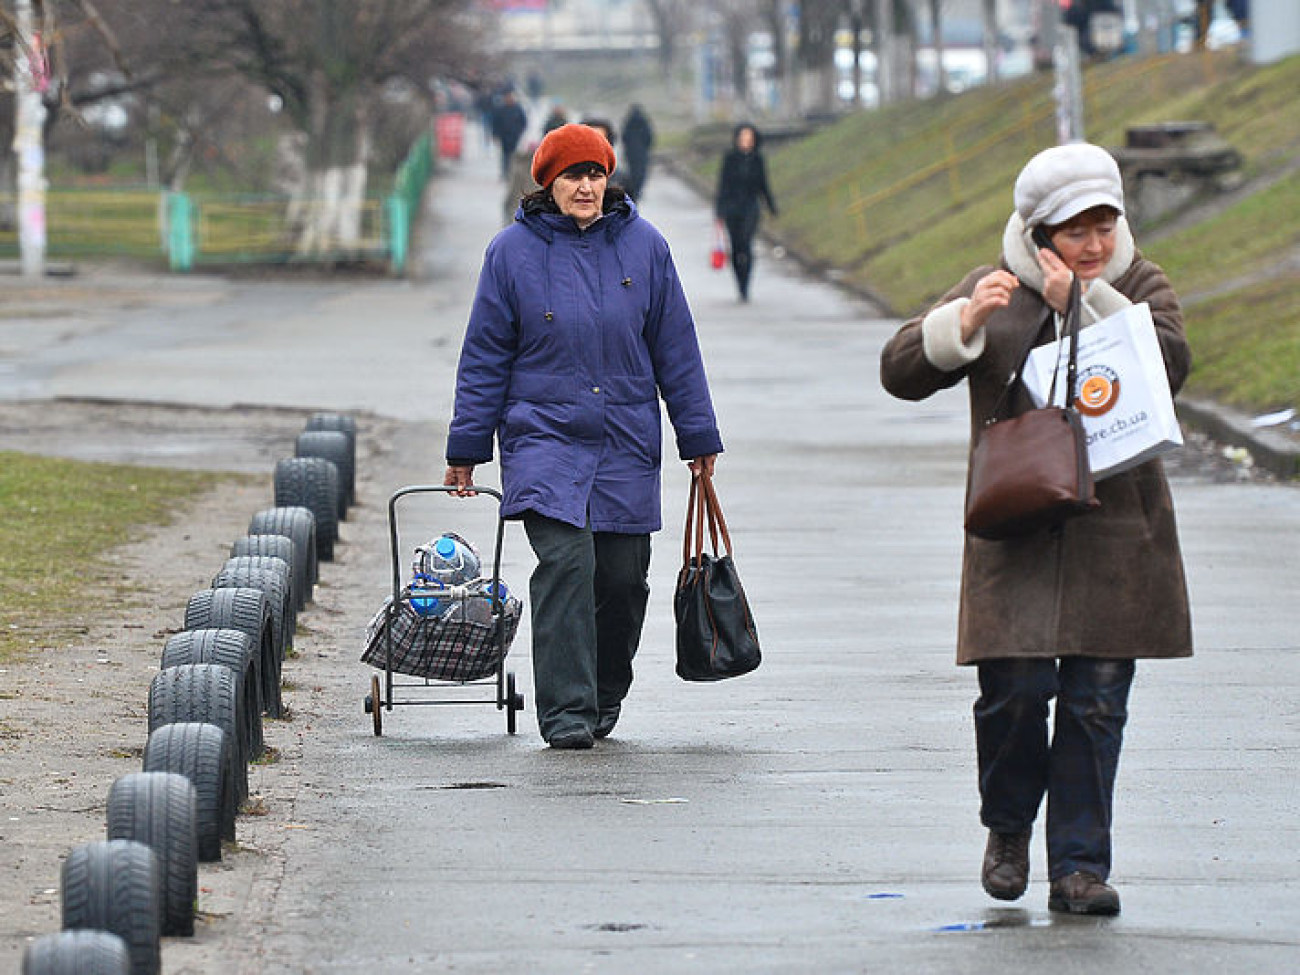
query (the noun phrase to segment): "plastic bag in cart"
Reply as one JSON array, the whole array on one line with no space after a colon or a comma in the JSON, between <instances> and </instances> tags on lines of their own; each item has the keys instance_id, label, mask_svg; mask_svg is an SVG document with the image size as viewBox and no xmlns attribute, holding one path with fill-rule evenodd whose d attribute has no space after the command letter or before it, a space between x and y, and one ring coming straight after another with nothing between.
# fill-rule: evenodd
<instances>
[{"instance_id":1,"label":"plastic bag in cart","mask_svg":"<svg viewBox=\"0 0 1300 975\"><path fill-rule=\"evenodd\" d=\"M385 655L391 653L389 664L394 672L429 679L462 682L485 678L495 673L509 651L522 615L522 603L517 597L509 596L499 602L496 620L479 613L467 612L463 604L471 599L491 604L490 580L478 580L471 588L481 590L441 616L422 615L410 602L410 588L403 591L395 610L390 596L369 623L362 661L380 669L385 668Z\"/></svg>"}]
</instances>

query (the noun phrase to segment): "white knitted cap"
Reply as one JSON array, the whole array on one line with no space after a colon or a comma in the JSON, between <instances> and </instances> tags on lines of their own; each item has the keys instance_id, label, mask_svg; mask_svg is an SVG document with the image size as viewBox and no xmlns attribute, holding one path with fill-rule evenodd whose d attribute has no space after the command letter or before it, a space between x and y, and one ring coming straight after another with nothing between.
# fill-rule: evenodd
<instances>
[{"instance_id":1,"label":"white knitted cap","mask_svg":"<svg viewBox=\"0 0 1300 975\"><path fill-rule=\"evenodd\" d=\"M1074 143L1046 149L1033 157L1020 173L1014 187L1014 206L1028 228L1042 225L1055 226L1086 210L1099 205L1110 206L1120 213L1124 212L1122 179L1117 163L1105 149L1088 143Z\"/></svg>"}]
</instances>

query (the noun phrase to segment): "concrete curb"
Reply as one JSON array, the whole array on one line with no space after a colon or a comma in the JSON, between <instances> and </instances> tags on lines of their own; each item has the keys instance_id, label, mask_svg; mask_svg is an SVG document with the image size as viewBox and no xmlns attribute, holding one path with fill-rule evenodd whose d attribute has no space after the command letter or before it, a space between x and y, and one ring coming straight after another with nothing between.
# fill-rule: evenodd
<instances>
[{"instance_id":1,"label":"concrete curb","mask_svg":"<svg viewBox=\"0 0 1300 975\"><path fill-rule=\"evenodd\" d=\"M1176 409L1181 422L1219 442L1248 450L1260 466L1284 478L1300 478L1300 436L1290 431L1287 425L1263 428L1254 427L1251 415L1208 400L1180 398L1176 402Z\"/></svg>"}]
</instances>

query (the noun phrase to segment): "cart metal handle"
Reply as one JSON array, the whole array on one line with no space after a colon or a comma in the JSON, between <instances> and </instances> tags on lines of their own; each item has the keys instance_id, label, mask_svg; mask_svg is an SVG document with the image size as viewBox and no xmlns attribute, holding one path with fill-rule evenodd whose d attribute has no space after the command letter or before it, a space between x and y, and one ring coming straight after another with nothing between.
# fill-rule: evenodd
<instances>
[{"instance_id":1,"label":"cart metal handle","mask_svg":"<svg viewBox=\"0 0 1300 975\"><path fill-rule=\"evenodd\" d=\"M398 501L410 495L436 493L455 494L465 489L457 486L443 485L408 485L397 490L390 497L388 504L388 515L392 569L393 594L392 605L395 609L401 598L402 580L401 555L399 549L400 543L397 514ZM492 573L492 588L494 611L497 603L500 563L503 546L505 520L498 514ZM495 499L499 507L503 497L500 491L490 487L476 485L471 489L478 495L487 495Z\"/></svg>"}]
</instances>

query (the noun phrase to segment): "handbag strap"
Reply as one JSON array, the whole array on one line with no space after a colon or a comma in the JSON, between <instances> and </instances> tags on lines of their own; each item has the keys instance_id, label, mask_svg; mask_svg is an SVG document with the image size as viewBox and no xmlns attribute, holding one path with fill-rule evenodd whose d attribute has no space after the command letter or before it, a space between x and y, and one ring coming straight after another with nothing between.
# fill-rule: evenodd
<instances>
[{"instance_id":1,"label":"handbag strap","mask_svg":"<svg viewBox=\"0 0 1300 975\"><path fill-rule=\"evenodd\" d=\"M708 472L700 474L705 503L705 510L708 518L714 555L718 553L718 536L721 535L725 553L729 558L732 554L732 547L729 533L712 477Z\"/></svg>"},{"instance_id":2,"label":"handbag strap","mask_svg":"<svg viewBox=\"0 0 1300 975\"><path fill-rule=\"evenodd\" d=\"M710 475L693 473L687 507L683 545L683 565L700 564L704 549L704 532L707 523L713 555L717 558L720 532L726 554L731 555L731 544L728 532Z\"/></svg>"},{"instance_id":3,"label":"handbag strap","mask_svg":"<svg viewBox=\"0 0 1300 975\"><path fill-rule=\"evenodd\" d=\"M1077 379L1077 356L1081 311L1081 290L1077 276L1072 275L1061 339L1068 335L1070 341L1067 365L1067 374L1065 407L1069 407L1075 398ZM992 423L999 416L1012 388L1021 378L1026 361L1036 342L1042 324L1033 330L1016 362L1015 366L984 424ZM1056 384L1056 372L1045 404L1051 406L1054 400Z\"/></svg>"}]
</instances>

